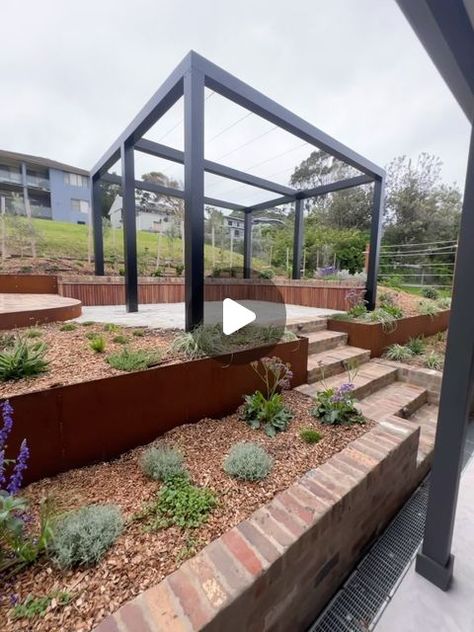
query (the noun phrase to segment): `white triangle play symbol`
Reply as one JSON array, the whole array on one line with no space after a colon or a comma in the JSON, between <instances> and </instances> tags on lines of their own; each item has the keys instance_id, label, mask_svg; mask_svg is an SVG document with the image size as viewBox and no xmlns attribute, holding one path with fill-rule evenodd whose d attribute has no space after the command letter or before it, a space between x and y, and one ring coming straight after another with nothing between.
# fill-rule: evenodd
<instances>
[{"instance_id":1,"label":"white triangle play symbol","mask_svg":"<svg viewBox=\"0 0 474 632\"><path fill-rule=\"evenodd\" d=\"M223 300L223 333L226 335L230 335L257 319L256 318L256 314L252 311L239 303L229 298Z\"/></svg>"}]
</instances>

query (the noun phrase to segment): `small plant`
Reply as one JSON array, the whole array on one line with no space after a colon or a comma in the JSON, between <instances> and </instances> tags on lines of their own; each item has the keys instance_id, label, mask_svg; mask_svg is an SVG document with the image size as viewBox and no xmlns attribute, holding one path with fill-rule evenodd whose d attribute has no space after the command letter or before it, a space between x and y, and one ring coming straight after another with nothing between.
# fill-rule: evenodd
<instances>
[{"instance_id":1,"label":"small plant","mask_svg":"<svg viewBox=\"0 0 474 632\"><path fill-rule=\"evenodd\" d=\"M156 277L161 277L163 276L163 272L162 268L158 267L151 273L151 276Z\"/></svg>"},{"instance_id":2,"label":"small plant","mask_svg":"<svg viewBox=\"0 0 474 632\"><path fill-rule=\"evenodd\" d=\"M43 342L30 343L26 338L17 338L12 346L0 352L0 381L14 380L37 375L46 371L49 363L45 360L46 346Z\"/></svg>"},{"instance_id":3,"label":"small plant","mask_svg":"<svg viewBox=\"0 0 474 632\"><path fill-rule=\"evenodd\" d=\"M15 343L15 337L13 334L3 333L5 334L0 334L0 350L2 350L9 349L13 347Z\"/></svg>"},{"instance_id":4,"label":"small plant","mask_svg":"<svg viewBox=\"0 0 474 632\"><path fill-rule=\"evenodd\" d=\"M68 332L69 331L73 331L77 329L77 325L76 323L68 322L60 326L59 330L62 331Z\"/></svg>"},{"instance_id":5,"label":"small plant","mask_svg":"<svg viewBox=\"0 0 474 632\"><path fill-rule=\"evenodd\" d=\"M32 619L44 615L49 607L54 603L59 607L63 607L69 604L72 600L72 596L69 592L63 591L55 591L42 597L36 597L32 595L28 595L22 603L17 603L11 610L11 617L13 620L28 619Z\"/></svg>"},{"instance_id":6,"label":"small plant","mask_svg":"<svg viewBox=\"0 0 474 632\"><path fill-rule=\"evenodd\" d=\"M66 569L82 565L87 566L98 563L122 532L124 523L120 509L116 505L89 505L66 514L55 522L51 544L51 555L60 568Z\"/></svg>"},{"instance_id":7,"label":"small plant","mask_svg":"<svg viewBox=\"0 0 474 632\"><path fill-rule=\"evenodd\" d=\"M109 365L118 370L130 372L143 370L160 363L161 357L160 353L157 351L152 352L144 350L137 350L135 351L125 348L118 353L109 355L106 359Z\"/></svg>"},{"instance_id":8,"label":"small plant","mask_svg":"<svg viewBox=\"0 0 474 632\"><path fill-rule=\"evenodd\" d=\"M439 309L442 310L446 310L451 308L451 299L448 297L443 297L439 299L438 299L436 303Z\"/></svg>"},{"instance_id":9,"label":"small plant","mask_svg":"<svg viewBox=\"0 0 474 632\"><path fill-rule=\"evenodd\" d=\"M128 338L125 336L120 334L115 336L114 337L112 340L114 343L119 344L127 344L128 342Z\"/></svg>"},{"instance_id":10,"label":"small plant","mask_svg":"<svg viewBox=\"0 0 474 632\"><path fill-rule=\"evenodd\" d=\"M175 267L176 276L182 276L184 269L184 265L182 264L176 264Z\"/></svg>"},{"instance_id":11,"label":"small plant","mask_svg":"<svg viewBox=\"0 0 474 632\"><path fill-rule=\"evenodd\" d=\"M347 316L352 319L363 317L368 313L367 308L362 302L351 307L347 312Z\"/></svg>"},{"instance_id":12,"label":"small plant","mask_svg":"<svg viewBox=\"0 0 474 632\"><path fill-rule=\"evenodd\" d=\"M431 369L437 370L441 370L443 366L444 359L442 355L435 351L432 351L424 357L423 362L424 367Z\"/></svg>"},{"instance_id":13,"label":"small plant","mask_svg":"<svg viewBox=\"0 0 474 632\"><path fill-rule=\"evenodd\" d=\"M321 434L317 431L311 428L302 428L299 434L301 439L308 444L314 444L319 442L322 438Z\"/></svg>"},{"instance_id":14,"label":"small plant","mask_svg":"<svg viewBox=\"0 0 474 632\"><path fill-rule=\"evenodd\" d=\"M225 458L223 466L224 471L231 476L240 480L251 481L258 481L264 479L272 469L273 461L271 457L263 447L255 443L249 442L240 442L233 445L227 457Z\"/></svg>"},{"instance_id":15,"label":"small plant","mask_svg":"<svg viewBox=\"0 0 474 632\"><path fill-rule=\"evenodd\" d=\"M172 350L176 353L184 353L188 358L193 359L205 356L211 356L226 352L226 345L223 339L223 335L222 330L219 325L200 325L191 331L178 334L173 341L172 346Z\"/></svg>"},{"instance_id":16,"label":"small plant","mask_svg":"<svg viewBox=\"0 0 474 632\"><path fill-rule=\"evenodd\" d=\"M435 300L439 299L439 292L436 288L432 287L423 287L421 291L421 295L425 298Z\"/></svg>"},{"instance_id":17,"label":"small plant","mask_svg":"<svg viewBox=\"0 0 474 632\"><path fill-rule=\"evenodd\" d=\"M156 501L148 513L152 512L153 516L150 527L154 529L166 528L174 525L184 529L197 528L207 521L209 514L217 505L217 500L215 495L209 488L194 486L187 475L179 475L167 480L158 493Z\"/></svg>"},{"instance_id":18,"label":"small plant","mask_svg":"<svg viewBox=\"0 0 474 632\"><path fill-rule=\"evenodd\" d=\"M394 361L405 362L411 359L414 354L412 350L407 346L402 345L398 344L391 344L384 353L384 357L390 360Z\"/></svg>"},{"instance_id":19,"label":"small plant","mask_svg":"<svg viewBox=\"0 0 474 632\"><path fill-rule=\"evenodd\" d=\"M104 337L99 335L96 335L91 338L89 343L90 349L96 353L102 353L105 351L106 345L106 341Z\"/></svg>"},{"instance_id":20,"label":"small plant","mask_svg":"<svg viewBox=\"0 0 474 632\"><path fill-rule=\"evenodd\" d=\"M256 430L262 427L267 435L271 437L275 436L278 432L286 430L293 416L292 412L284 405L283 398L278 391L290 388L290 383L293 376L289 364L285 364L277 357L264 357L258 362L252 362L251 366L265 385L265 394L258 390L251 395L244 396L244 404L241 411L241 418Z\"/></svg>"},{"instance_id":21,"label":"small plant","mask_svg":"<svg viewBox=\"0 0 474 632\"><path fill-rule=\"evenodd\" d=\"M80 324L85 327L86 327L94 325L96 323L93 321L85 321Z\"/></svg>"},{"instance_id":22,"label":"small plant","mask_svg":"<svg viewBox=\"0 0 474 632\"><path fill-rule=\"evenodd\" d=\"M380 307L368 312L363 318L368 322L379 323L382 325L382 329L386 332L390 332L395 330L397 326L396 317L385 309Z\"/></svg>"},{"instance_id":23,"label":"small plant","mask_svg":"<svg viewBox=\"0 0 474 632\"><path fill-rule=\"evenodd\" d=\"M396 302L395 298L392 293L386 292L381 292L379 295L379 304L381 307L392 306L396 305Z\"/></svg>"},{"instance_id":24,"label":"small plant","mask_svg":"<svg viewBox=\"0 0 474 632\"><path fill-rule=\"evenodd\" d=\"M122 328L118 325L114 323L106 323L103 328L104 331L107 332L112 333L116 333L120 331L121 329Z\"/></svg>"},{"instance_id":25,"label":"small plant","mask_svg":"<svg viewBox=\"0 0 474 632\"><path fill-rule=\"evenodd\" d=\"M141 458L140 463L141 468L146 475L154 480L158 480L165 481L177 475L184 473L184 459L182 454L177 450L173 448L165 446L159 447L151 447L145 450Z\"/></svg>"},{"instance_id":26,"label":"small plant","mask_svg":"<svg viewBox=\"0 0 474 632\"><path fill-rule=\"evenodd\" d=\"M437 314L439 310L436 304L427 300L425 301L420 301L418 308L419 314L428 316L433 317Z\"/></svg>"},{"instance_id":27,"label":"small plant","mask_svg":"<svg viewBox=\"0 0 474 632\"><path fill-rule=\"evenodd\" d=\"M424 351L426 346L423 337L417 337L415 338L410 338L406 346L411 351L413 355L421 355Z\"/></svg>"},{"instance_id":28,"label":"small plant","mask_svg":"<svg viewBox=\"0 0 474 632\"><path fill-rule=\"evenodd\" d=\"M336 389L334 388L326 388L325 390L318 392L314 399L315 405L311 414L324 424L333 425L343 425L361 424L365 423L365 419L355 406L355 399L353 393L354 385L351 383L344 383Z\"/></svg>"},{"instance_id":29,"label":"small plant","mask_svg":"<svg viewBox=\"0 0 474 632\"><path fill-rule=\"evenodd\" d=\"M134 331L133 329L132 335L136 337L144 337L145 335L145 330L143 329L135 329Z\"/></svg>"},{"instance_id":30,"label":"small plant","mask_svg":"<svg viewBox=\"0 0 474 632\"><path fill-rule=\"evenodd\" d=\"M274 275L273 271L270 269L266 269L259 272L259 278L264 279L272 279Z\"/></svg>"},{"instance_id":31,"label":"small plant","mask_svg":"<svg viewBox=\"0 0 474 632\"><path fill-rule=\"evenodd\" d=\"M36 328L28 328L25 333L26 337L31 339L36 338L38 338L42 336L42 331Z\"/></svg>"}]
</instances>

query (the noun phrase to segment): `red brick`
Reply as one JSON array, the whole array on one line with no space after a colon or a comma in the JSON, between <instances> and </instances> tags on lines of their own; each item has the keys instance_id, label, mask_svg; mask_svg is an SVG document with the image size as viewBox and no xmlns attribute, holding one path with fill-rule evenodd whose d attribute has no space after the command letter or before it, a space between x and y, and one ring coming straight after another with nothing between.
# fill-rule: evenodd
<instances>
[{"instance_id":1,"label":"red brick","mask_svg":"<svg viewBox=\"0 0 474 632\"><path fill-rule=\"evenodd\" d=\"M319 497L304 486L297 482L290 487L289 492L304 506L312 511L313 523L318 514L323 515L328 509L328 505L319 499Z\"/></svg>"},{"instance_id":2,"label":"red brick","mask_svg":"<svg viewBox=\"0 0 474 632\"><path fill-rule=\"evenodd\" d=\"M203 551L188 561L186 570L191 570L211 606L216 610L220 609L228 600L229 596L219 580L219 576L217 571Z\"/></svg>"},{"instance_id":3,"label":"red brick","mask_svg":"<svg viewBox=\"0 0 474 632\"><path fill-rule=\"evenodd\" d=\"M143 597L150 618L154 623L154 631L162 629L167 632L188 632L190 628L189 620L185 617L180 605L172 592L166 579L157 585L144 592Z\"/></svg>"},{"instance_id":4,"label":"red brick","mask_svg":"<svg viewBox=\"0 0 474 632\"><path fill-rule=\"evenodd\" d=\"M258 576L263 570L262 563L251 548L240 534L236 528L234 528L224 534L221 538L222 541L233 555L247 570L252 576Z\"/></svg>"},{"instance_id":5,"label":"red brick","mask_svg":"<svg viewBox=\"0 0 474 632\"><path fill-rule=\"evenodd\" d=\"M305 531L305 527L289 512L278 502L278 495L275 500L268 504L267 507L271 515L275 520L278 523L282 525L291 533L298 538Z\"/></svg>"},{"instance_id":6,"label":"red brick","mask_svg":"<svg viewBox=\"0 0 474 632\"><path fill-rule=\"evenodd\" d=\"M239 592L247 588L251 583L250 575L243 565L241 565L238 561L230 552L220 538L210 544L206 549L206 553L230 589Z\"/></svg>"},{"instance_id":7,"label":"red brick","mask_svg":"<svg viewBox=\"0 0 474 632\"><path fill-rule=\"evenodd\" d=\"M274 540L278 542L283 548L286 548L297 540L286 528L282 528L274 518L270 514L266 507L263 507L255 512L250 519L251 522L254 522L258 525L262 532L268 535Z\"/></svg>"},{"instance_id":8,"label":"red brick","mask_svg":"<svg viewBox=\"0 0 474 632\"><path fill-rule=\"evenodd\" d=\"M109 616L102 621L98 626L93 629L93 632L120 632L117 622L116 618L117 614Z\"/></svg>"},{"instance_id":9,"label":"red brick","mask_svg":"<svg viewBox=\"0 0 474 632\"><path fill-rule=\"evenodd\" d=\"M143 610L141 605L142 599L139 597L122 606L118 612L122 625L123 630L128 632L151 632L151 628L145 618Z\"/></svg>"},{"instance_id":10,"label":"red brick","mask_svg":"<svg viewBox=\"0 0 474 632\"><path fill-rule=\"evenodd\" d=\"M371 466L361 460L356 460L346 449L340 453L336 455L332 458L333 463L338 467L345 468L349 471L353 472L354 476L357 476L359 480L363 479L372 468Z\"/></svg>"},{"instance_id":11,"label":"red brick","mask_svg":"<svg viewBox=\"0 0 474 632\"><path fill-rule=\"evenodd\" d=\"M370 471L379 464L379 459L374 457L366 453L361 446L358 447L354 441L353 443L344 450L344 453L352 459L363 467Z\"/></svg>"},{"instance_id":12,"label":"red brick","mask_svg":"<svg viewBox=\"0 0 474 632\"><path fill-rule=\"evenodd\" d=\"M199 629L209 622L212 617L212 612L210 607L208 607L203 597L189 576L185 571L185 564L181 568L168 577L169 584L173 592L179 600L184 613L189 619L195 629Z\"/></svg>"},{"instance_id":13,"label":"red brick","mask_svg":"<svg viewBox=\"0 0 474 632\"><path fill-rule=\"evenodd\" d=\"M277 497L278 501L291 513L297 516L301 521L307 525L311 525L313 521L313 512L299 503L297 499L289 493L288 489L287 491L281 492Z\"/></svg>"},{"instance_id":14,"label":"red brick","mask_svg":"<svg viewBox=\"0 0 474 632\"><path fill-rule=\"evenodd\" d=\"M310 472L303 477L300 481L301 485L307 488L314 494L324 503L328 506L332 506L337 499L338 501L339 495L332 491L319 484L313 477Z\"/></svg>"},{"instance_id":15,"label":"red brick","mask_svg":"<svg viewBox=\"0 0 474 632\"><path fill-rule=\"evenodd\" d=\"M265 536L259 529L248 521L244 521L237 526L237 529L242 533L244 537L260 555L270 563L270 564L280 557L280 553L276 547Z\"/></svg>"}]
</instances>

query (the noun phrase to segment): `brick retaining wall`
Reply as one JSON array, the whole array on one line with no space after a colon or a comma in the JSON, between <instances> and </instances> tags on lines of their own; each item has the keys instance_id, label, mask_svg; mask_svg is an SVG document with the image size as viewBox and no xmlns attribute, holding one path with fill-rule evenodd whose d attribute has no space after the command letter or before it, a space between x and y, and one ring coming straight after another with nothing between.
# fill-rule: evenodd
<instances>
[{"instance_id":1,"label":"brick retaining wall","mask_svg":"<svg viewBox=\"0 0 474 632\"><path fill-rule=\"evenodd\" d=\"M95 628L95 632L179 632L203 630L207 632L304 632L351 570L367 545L386 524L415 486L417 477L416 460L420 428L397 417L389 417L318 468L310 471L289 488L244 521L213 542L160 583L125 605Z\"/></svg>"}]
</instances>

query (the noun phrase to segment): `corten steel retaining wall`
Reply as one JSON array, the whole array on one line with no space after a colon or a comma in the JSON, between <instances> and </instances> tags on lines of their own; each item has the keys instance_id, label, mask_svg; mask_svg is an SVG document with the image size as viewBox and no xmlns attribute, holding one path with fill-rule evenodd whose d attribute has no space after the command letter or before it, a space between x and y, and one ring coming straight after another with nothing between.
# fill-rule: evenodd
<instances>
[{"instance_id":1,"label":"corten steel retaining wall","mask_svg":"<svg viewBox=\"0 0 474 632\"><path fill-rule=\"evenodd\" d=\"M70 299L69 304L57 305L52 304L48 306L47 301L42 303L40 299L36 306L29 309L21 309L9 311L0 311L0 330L8 330L20 327L27 327L52 322L70 320L81 316L82 310L80 301L74 299Z\"/></svg>"},{"instance_id":2,"label":"corten steel retaining wall","mask_svg":"<svg viewBox=\"0 0 474 632\"><path fill-rule=\"evenodd\" d=\"M292 365L293 376L292 387L306 383L308 342L305 337L296 341L240 352L217 359L203 359L157 367L142 371L19 395L9 398L14 410L14 426L9 443L8 456L15 456L22 440L26 437L31 454L26 475L26 483L76 467L109 459L137 446L147 443L176 426L197 421L205 417L220 417L235 411L242 402L243 394L251 393L262 385L249 363L265 354L276 355Z\"/></svg>"},{"instance_id":3,"label":"corten steel retaining wall","mask_svg":"<svg viewBox=\"0 0 474 632\"><path fill-rule=\"evenodd\" d=\"M0 293L35 293L46 294L50 293L54 294L58 294L58 280L57 276L43 275L18 275L0 274Z\"/></svg>"},{"instance_id":4,"label":"corten steel retaining wall","mask_svg":"<svg viewBox=\"0 0 474 632\"><path fill-rule=\"evenodd\" d=\"M380 323L365 323L332 319L328 319L328 330L343 332L348 334L348 343L353 346L370 349L372 357L380 357L388 346L395 343L404 344L412 337L425 336L430 336L447 329L449 324L450 310L444 310L432 316L421 315L403 318L396 321L397 325L394 331L385 332Z\"/></svg>"},{"instance_id":5,"label":"corten steel retaining wall","mask_svg":"<svg viewBox=\"0 0 474 632\"><path fill-rule=\"evenodd\" d=\"M397 417L389 417L321 466L308 472L290 487L238 525L210 544L161 582L124 605L95 628L95 632L128 632L162 630L221 632L304 632L347 576L369 543L385 526L416 485L418 477L416 460L419 440L419 427Z\"/></svg>"},{"instance_id":6,"label":"corten steel retaining wall","mask_svg":"<svg viewBox=\"0 0 474 632\"><path fill-rule=\"evenodd\" d=\"M345 310L349 307L346 297L349 292L356 291L362 295L364 291L363 287L344 282L330 281L326 282L314 281L278 281L272 282L262 279L223 279L205 278L205 300L218 301L228 297L238 299L274 301L306 306ZM83 305L104 305L123 304L125 300L124 281L122 277L58 277L59 294L81 300ZM168 278L140 277L139 282L139 303L172 303L184 301L184 280L180 278Z\"/></svg>"}]
</instances>

